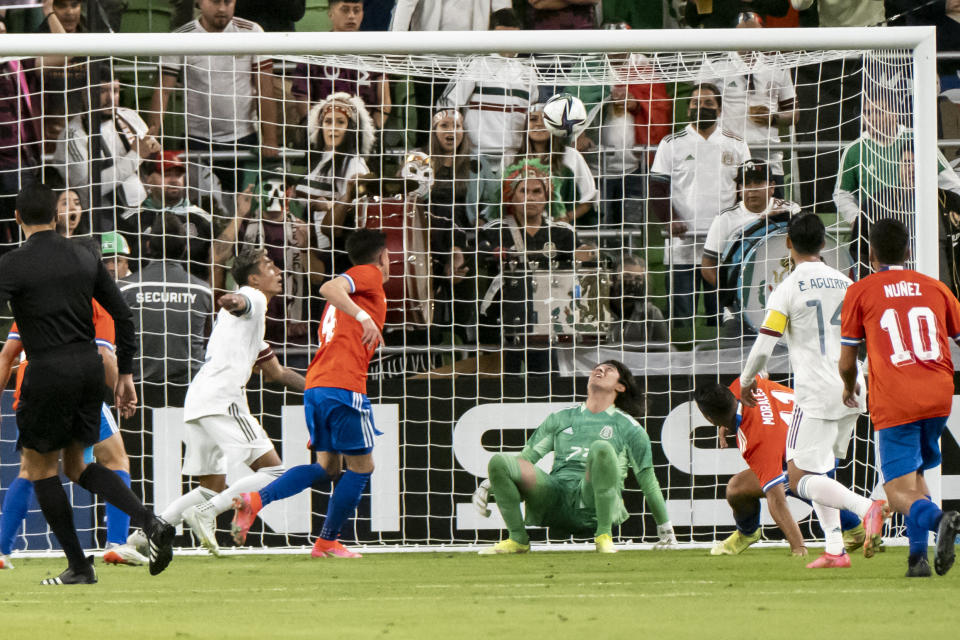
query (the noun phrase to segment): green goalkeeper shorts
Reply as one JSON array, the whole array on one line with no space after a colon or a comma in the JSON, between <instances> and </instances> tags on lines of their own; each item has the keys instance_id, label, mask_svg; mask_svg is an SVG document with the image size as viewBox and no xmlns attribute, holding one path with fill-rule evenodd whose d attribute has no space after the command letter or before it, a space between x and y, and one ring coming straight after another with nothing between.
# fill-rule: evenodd
<instances>
[{"instance_id":1,"label":"green goalkeeper shorts","mask_svg":"<svg viewBox=\"0 0 960 640\"><path fill-rule=\"evenodd\" d=\"M534 489L525 493L524 500L526 507L525 525L550 527L566 534L588 533L592 535L597 526L595 509L591 505L585 504L584 493L588 488L583 478L550 475L536 467L537 480Z\"/></svg>"}]
</instances>

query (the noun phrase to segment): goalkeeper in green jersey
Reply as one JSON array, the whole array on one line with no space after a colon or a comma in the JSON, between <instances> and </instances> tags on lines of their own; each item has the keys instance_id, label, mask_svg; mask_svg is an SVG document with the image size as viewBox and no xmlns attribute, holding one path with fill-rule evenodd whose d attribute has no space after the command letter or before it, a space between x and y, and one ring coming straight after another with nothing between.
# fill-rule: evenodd
<instances>
[{"instance_id":1,"label":"goalkeeper in green jersey","mask_svg":"<svg viewBox=\"0 0 960 640\"><path fill-rule=\"evenodd\" d=\"M666 548L677 543L653 468L650 440L644 429L631 415L639 415L637 382L624 364L611 360L596 366L590 374L586 401L582 405L552 413L534 432L519 455L495 454L488 465L489 480L483 482L474 494L473 503L485 515L489 515L488 498L494 498L509 532L509 538L481 551L484 555L528 552L530 548L525 526L547 526L571 533L594 532L597 552L616 553L611 536L613 525L622 523L629 517L621 497L628 466L633 470L658 526L657 548ZM555 453L553 466L549 475L534 465L549 452ZM526 504L526 519L521 512L520 503Z\"/></svg>"}]
</instances>

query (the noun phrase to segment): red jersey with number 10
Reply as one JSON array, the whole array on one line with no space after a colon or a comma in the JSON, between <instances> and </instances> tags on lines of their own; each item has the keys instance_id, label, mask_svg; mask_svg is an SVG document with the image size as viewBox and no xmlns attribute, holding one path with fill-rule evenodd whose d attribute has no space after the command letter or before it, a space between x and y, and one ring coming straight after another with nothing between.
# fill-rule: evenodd
<instances>
[{"instance_id":1,"label":"red jersey with number 10","mask_svg":"<svg viewBox=\"0 0 960 640\"><path fill-rule=\"evenodd\" d=\"M897 267L890 267L854 283L847 290L841 314L842 345L856 347L865 339L869 368L869 409L875 430L925 419L950 415L954 390L953 368L948 339L960 337L960 304L944 283L917 272Z\"/></svg>"},{"instance_id":2,"label":"red jersey with number 10","mask_svg":"<svg viewBox=\"0 0 960 640\"><path fill-rule=\"evenodd\" d=\"M370 359L376 347L367 348L361 343L363 328L355 318L327 302L318 333L319 347L308 369L306 376L306 388L327 387L338 388L365 394L367 373ZM386 300L383 284L383 273L377 266L368 264L353 267L340 275L350 283L350 297L361 309L367 312L382 332L386 314Z\"/></svg>"}]
</instances>

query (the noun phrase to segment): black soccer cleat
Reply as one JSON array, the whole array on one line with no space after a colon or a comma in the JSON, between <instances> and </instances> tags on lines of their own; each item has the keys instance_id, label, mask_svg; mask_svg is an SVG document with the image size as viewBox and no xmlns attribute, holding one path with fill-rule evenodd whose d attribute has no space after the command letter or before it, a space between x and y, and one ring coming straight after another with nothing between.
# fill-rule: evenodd
<instances>
[{"instance_id":1,"label":"black soccer cleat","mask_svg":"<svg viewBox=\"0 0 960 640\"><path fill-rule=\"evenodd\" d=\"M955 541L957 533L960 532L960 514L956 511L948 511L943 513L938 527L936 549L934 561L934 569L938 575L943 576L950 570L955 560Z\"/></svg>"},{"instance_id":2,"label":"black soccer cleat","mask_svg":"<svg viewBox=\"0 0 960 640\"><path fill-rule=\"evenodd\" d=\"M173 558L172 546L175 533L175 528L156 515L146 531L148 542L149 571L151 575L157 575L166 569Z\"/></svg>"},{"instance_id":3,"label":"black soccer cleat","mask_svg":"<svg viewBox=\"0 0 960 640\"><path fill-rule=\"evenodd\" d=\"M916 577L931 577L932 573L926 554L915 557L911 557L908 562L908 570L905 575L909 578Z\"/></svg>"},{"instance_id":4,"label":"black soccer cleat","mask_svg":"<svg viewBox=\"0 0 960 640\"><path fill-rule=\"evenodd\" d=\"M87 556L87 566L78 568L69 567L57 577L44 579L40 584L49 586L56 585L96 584L98 580L94 567L94 556Z\"/></svg>"}]
</instances>

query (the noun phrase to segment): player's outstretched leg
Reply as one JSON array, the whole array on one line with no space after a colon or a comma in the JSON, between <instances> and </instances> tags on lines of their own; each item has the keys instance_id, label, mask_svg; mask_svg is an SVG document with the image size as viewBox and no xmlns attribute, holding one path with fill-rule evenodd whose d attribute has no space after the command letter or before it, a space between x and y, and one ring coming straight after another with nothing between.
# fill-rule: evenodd
<instances>
[{"instance_id":1,"label":"player's outstretched leg","mask_svg":"<svg viewBox=\"0 0 960 640\"><path fill-rule=\"evenodd\" d=\"M519 487L522 479L519 457L503 454L495 454L488 464L488 475L496 504L507 527L509 537L492 547L481 550L479 554L488 555L510 553L523 553L529 551L529 538L524 525L524 519L520 507L522 499Z\"/></svg>"},{"instance_id":2,"label":"player's outstretched leg","mask_svg":"<svg viewBox=\"0 0 960 640\"><path fill-rule=\"evenodd\" d=\"M44 516L66 555L68 562L68 569L57 578L45 580L41 584L49 585L72 584L91 584L97 582L91 557L85 555L74 526L73 509L58 475L34 481L33 484L37 499Z\"/></svg>"},{"instance_id":3,"label":"player's outstretched leg","mask_svg":"<svg viewBox=\"0 0 960 640\"><path fill-rule=\"evenodd\" d=\"M595 539L596 550L601 553L613 553L617 551L612 539L612 525L620 504L619 475L616 452L612 445L607 440L596 440L590 446L587 461L585 484L587 502L592 502L596 512L597 524Z\"/></svg>"},{"instance_id":4,"label":"player's outstretched leg","mask_svg":"<svg viewBox=\"0 0 960 640\"><path fill-rule=\"evenodd\" d=\"M7 489L0 512L0 569L12 569L13 565L9 557L13 551L18 533L27 513L30 500L34 493L32 484L25 477L19 476L13 480Z\"/></svg>"},{"instance_id":5,"label":"player's outstretched leg","mask_svg":"<svg viewBox=\"0 0 960 640\"><path fill-rule=\"evenodd\" d=\"M328 473L320 463L312 463L291 468L257 492L243 492L233 498L232 505L235 513L231 528L233 539L238 546L244 544L248 532L260 510L271 502L293 496L311 487L320 488L330 480Z\"/></svg>"}]
</instances>

